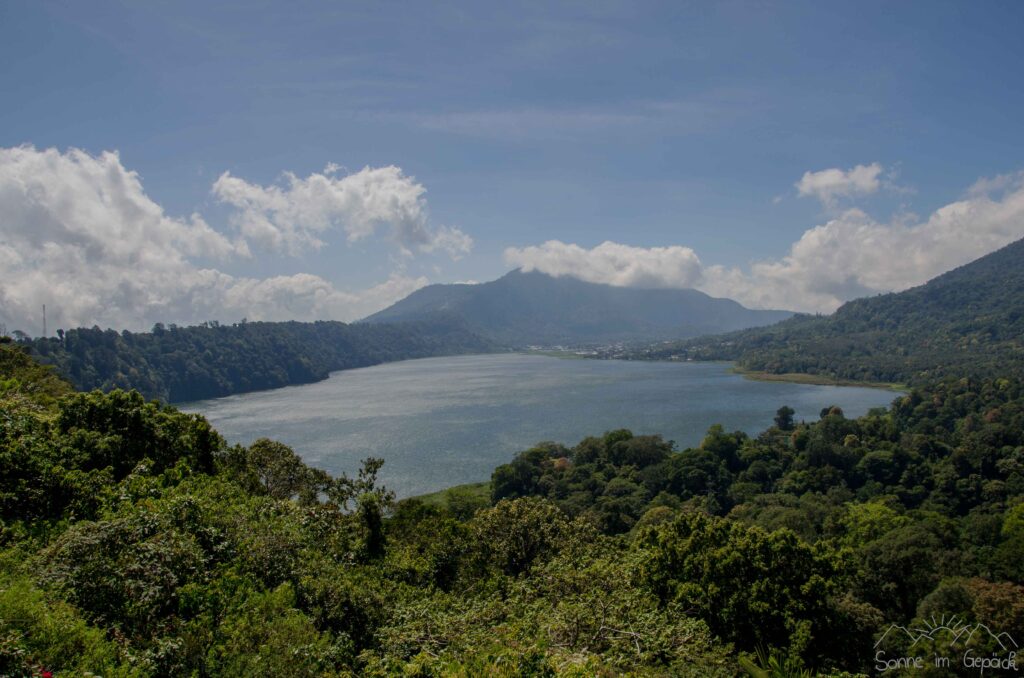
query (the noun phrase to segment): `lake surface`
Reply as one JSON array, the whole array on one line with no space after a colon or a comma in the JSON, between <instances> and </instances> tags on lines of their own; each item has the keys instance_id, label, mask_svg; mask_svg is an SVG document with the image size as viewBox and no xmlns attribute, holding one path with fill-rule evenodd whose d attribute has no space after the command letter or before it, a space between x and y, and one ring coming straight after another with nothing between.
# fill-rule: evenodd
<instances>
[{"instance_id":1,"label":"lake surface","mask_svg":"<svg viewBox=\"0 0 1024 678\"><path fill-rule=\"evenodd\" d=\"M852 417L891 403L897 394L880 389L752 381L730 372L728 364L585 360L573 360L534 355L504 354L421 359L337 372L322 382L184 404L182 410L202 413L231 443L246 443L267 436L291 445L308 463L333 473L354 474L365 456L385 458L381 479L401 497L430 492L457 484L488 480L493 469L538 441L552 440L572 446L584 437L626 427L637 434L658 433L681 448L697 445L710 425L717 424L755 434L771 425L776 410L785 404L796 409L796 419L816 420L822 407L836 404Z\"/></svg>"}]
</instances>

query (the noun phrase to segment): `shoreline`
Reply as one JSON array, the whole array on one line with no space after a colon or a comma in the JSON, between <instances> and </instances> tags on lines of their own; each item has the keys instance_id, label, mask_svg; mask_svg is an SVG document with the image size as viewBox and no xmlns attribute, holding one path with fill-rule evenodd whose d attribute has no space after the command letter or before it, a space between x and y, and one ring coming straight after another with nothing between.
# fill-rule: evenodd
<instances>
[{"instance_id":1,"label":"shoreline","mask_svg":"<svg viewBox=\"0 0 1024 678\"><path fill-rule=\"evenodd\" d=\"M910 391L910 387L905 383L861 381L850 379L839 379L818 374L790 372L786 373L774 373L745 369L737 366L735 362L727 360L689 360L685 361L666 359L644 360L631 360L627 358L608 358L579 354L570 349L561 351L554 349L543 349L541 350L518 350L514 352L524 355L537 355L565 359L623 360L639 362L661 362L674 363L679 362L725 364L731 365L728 371L754 381L769 381L810 385L818 385L871 388L887 390L896 393L905 393Z\"/></svg>"},{"instance_id":2,"label":"shoreline","mask_svg":"<svg viewBox=\"0 0 1024 678\"><path fill-rule=\"evenodd\" d=\"M742 368L734 366L730 371L753 381L769 381L795 383L810 385L825 385L832 386L873 388L887 390L897 393L906 393L911 389L907 384L897 383L862 381L846 379L838 379L822 375L805 373L783 373L779 374L759 371L746 370Z\"/></svg>"}]
</instances>

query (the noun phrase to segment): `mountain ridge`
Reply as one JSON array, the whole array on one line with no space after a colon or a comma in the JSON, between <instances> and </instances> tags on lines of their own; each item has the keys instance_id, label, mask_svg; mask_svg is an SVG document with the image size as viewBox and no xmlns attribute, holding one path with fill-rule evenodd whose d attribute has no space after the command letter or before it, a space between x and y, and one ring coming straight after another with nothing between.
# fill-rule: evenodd
<instances>
[{"instance_id":1,"label":"mountain ridge","mask_svg":"<svg viewBox=\"0 0 1024 678\"><path fill-rule=\"evenodd\" d=\"M635 357L734 360L745 370L775 374L794 373L815 374L835 379L883 382L918 382L950 376L1024 375L1024 240L1020 240L907 290L851 300L828 316L797 315L772 326L745 330L654 347Z\"/></svg>"},{"instance_id":2,"label":"mountain ridge","mask_svg":"<svg viewBox=\"0 0 1024 678\"><path fill-rule=\"evenodd\" d=\"M424 287L389 307L363 319L364 324L418 320L443 312L460 318L474 331L494 341L512 346L544 344L595 344L605 342L675 339L740 329L779 321L793 315L788 311L748 309L730 299L718 299L694 289L640 288L619 287L587 282L569 276L555 277L535 271L527 272L516 269L493 281L477 284L440 284Z\"/></svg>"}]
</instances>

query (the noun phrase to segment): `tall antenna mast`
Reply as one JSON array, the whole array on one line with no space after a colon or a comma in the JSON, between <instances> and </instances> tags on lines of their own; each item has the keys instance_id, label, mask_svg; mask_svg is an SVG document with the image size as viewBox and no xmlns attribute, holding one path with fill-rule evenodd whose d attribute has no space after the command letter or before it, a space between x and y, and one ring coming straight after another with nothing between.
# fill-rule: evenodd
<instances>
[{"instance_id":1,"label":"tall antenna mast","mask_svg":"<svg viewBox=\"0 0 1024 678\"><path fill-rule=\"evenodd\" d=\"M43 335L44 339L47 335L46 314L46 305L44 304L42 305L43 323Z\"/></svg>"}]
</instances>

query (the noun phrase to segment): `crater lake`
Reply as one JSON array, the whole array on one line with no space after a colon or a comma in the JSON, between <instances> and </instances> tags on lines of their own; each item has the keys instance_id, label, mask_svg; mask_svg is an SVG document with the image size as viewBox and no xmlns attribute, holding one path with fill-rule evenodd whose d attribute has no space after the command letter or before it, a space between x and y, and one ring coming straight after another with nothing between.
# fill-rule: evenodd
<instances>
[{"instance_id":1,"label":"crater lake","mask_svg":"<svg viewBox=\"0 0 1024 678\"><path fill-rule=\"evenodd\" d=\"M734 373L726 363L577 360L537 355L499 354L420 359L336 372L322 382L181 404L181 410L203 414L229 442L247 444L263 436L287 443L309 464L335 474L354 474L365 457L380 457L386 460L379 479L402 498L461 484L488 480L493 469L539 441L554 441L570 446L587 436L625 427L637 434L660 434L681 449L699 444L707 429L715 423L754 435L770 426L779 406L793 407L796 421L818 419L821 408L837 404L849 418L862 415L872 408L889 405L899 394L884 389L750 380Z\"/></svg>"}]
</instances>

